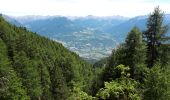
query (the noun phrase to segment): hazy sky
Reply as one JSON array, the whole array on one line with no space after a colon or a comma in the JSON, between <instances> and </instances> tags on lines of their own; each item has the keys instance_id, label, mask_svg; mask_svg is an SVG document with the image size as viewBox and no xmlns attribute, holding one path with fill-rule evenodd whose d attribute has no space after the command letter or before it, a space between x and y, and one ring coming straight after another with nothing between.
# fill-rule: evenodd
<instances>
[{"instance_id":1,"label":"hazy sky","mask_svg":"<svg viewBox=\"0 0 170 100\"><path fill-rule=\"evenodd\" d=\"M16 16L31 15L55 15L74 16L85 16L89 15L102 16L106 16L119 15L129 17L133 17L133 16L149 14L151 12L152 12L155 6L159 5L162 10L166 13L169 13L170 15L170 0L0 0L0 13Z\"/></svg>"}]
</instances>

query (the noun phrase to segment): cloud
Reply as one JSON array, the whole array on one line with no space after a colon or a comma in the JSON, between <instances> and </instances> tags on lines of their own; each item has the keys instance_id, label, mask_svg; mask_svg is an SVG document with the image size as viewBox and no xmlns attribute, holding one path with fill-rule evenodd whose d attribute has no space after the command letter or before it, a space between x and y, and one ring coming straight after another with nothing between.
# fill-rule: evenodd
<instances>
[{"instance_id":1,"label":"cloud","mask_svg":"<svg viewBox=\"0 0 170 100\"><path fill-rule=\"evenodd\" d=\"M75 16L83 16L90 15L103 16L120 15L130 17L138 15L141 15L148 14L153 11L154 7L158 5L160 5L160 8L167 13L170 13L170 5L169 7L170 2L167 0L156 0L156 3L155 0L0 0L0 12L11 15L16 15L14 16L23 15L56 15Z\"/></svg>"}]
</instances>

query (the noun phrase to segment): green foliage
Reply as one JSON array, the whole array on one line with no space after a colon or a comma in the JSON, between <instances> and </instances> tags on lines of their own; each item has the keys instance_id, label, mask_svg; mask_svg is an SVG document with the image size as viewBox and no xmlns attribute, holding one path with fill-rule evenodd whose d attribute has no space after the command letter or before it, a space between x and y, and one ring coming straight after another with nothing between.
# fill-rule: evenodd
<instances>
[{"instance_id":1,"label":"green foliage","mask_svg":"<svg viewBox=\"0 0 170 100\"><path fill-rule=\"evenodd\" d=\"M12 68L10 63L7 57L7 53L6 49L7 50L5 45L2 40L1 38L0 40L0 99L3 100L3 99L6 100L30 100L30 99L27 95L25 90L22 86L22 84L20 80L20 78L18 78L13 68Z\"/></svg>"},{"instance_id":2,"label":"green foliage","mask_svg":"<svg viewBox=\"0 0 170 100\"><path fill-rule=\"evenodd\" d=\"M127 72L131 69L128 67L123 66L125 65L120 65L115 68L116 69L121 72L121 77L116 79L117 80L114 80L110 82L105 82L105 87L99 90L98 94L97 95L99 98L112 100L140 100L140 97L138 92L136 88L136 87L138 83L134 80L130 78L128 77L130 77L130 73Z\"/></svg>"},{"instance_id":3,"label":"green foliage","mask_svg":"<svg viewBox=\"0 0 170 100\"><path fill-rule=\"evenodd\" d=\"M164 95L163 93L164 97L163 99L165 100L169 100L170 98L170 64L168 65L166 65L165 70L164 68L162 72L163 76L162 75L165 86L164 84L165 89L164 87L165 90L166 88Z\"/></svg>"},{"instance_id":4,"label":"green foliage","mask_svg":"<svg viewBox=\"0 0 170 100\"><path fill-rule=\"evenodd\" d=\"M90 89L91 91L91 95L94 96L95 96L97 92L98 92L100 88L104 87L103 76L103 72L105 67L97 67L95 68L94 77L92 81L92 85Z\"/></svg>"},{"instance_id":5,"label":"green foliage","mask_svg":"<svg viewBox=\"0 0 170 100\"><path fill-rule=\"evenodd\" d=\"M146 68L145 64L146 56L146 47L144 42L143 44L142 35L142 34L137 27L134 27L128 34L127 38L126 39L125 43L121 44L116 50L113 50L109 64L108 68L107 66L104 75L104 77L106 77L105 81L111 80L115 78L120 77L120 74L117 74L112 66L116 66L120 64L123 64L127 66L130 66L130 71L131 77L137 80L142 81L144 80L144 77Z\"/></svg>"},{"instance_id":6,"label":"green foliage","mask_svg":"<svg viewBox=\"0 0 170 100\"><path fill-rule=\"evenodd\" d=\"M21 96L25 94L24 98L29 98L29 97L34 100L36 99L47 100L66 99L69 94L69 92L72 88L72 83L70 82L74 81L78 84L82 85L84 87L80 89L90 93L89 87L90 89L92 79L93 77L93 70L92 66L84 61L76 54L72 52L71 52L62 46L62 45L44 37L38 35L27 30L26 28L13 26L8 23L1 17L0 18L0 38L4 43L6 47L6 54L5 56L1 58L3 63L4 64L9 62L9 66L5 69L5 67L2 67L4 70L11 69L13 74L14 73L15 81L18 82L18 91L22 91L22 92ZM3 96L6 95L7 92L3 92ZM1 48L0 51L5 50L4 48ZM2 58L6 58L9 60L6 60L2 59ZM15 93L15 89L14 91L10 93ZM5 74L4 76L9 76ZM7 96L10 97L12 96Z\"/></svg>"},{"instance_id":7,"label":"green foliage","mask_svg":"<svg viewBox=\"0 0 170 100\"><path fill-rule=\"evenodd\" d=\"M168 26L164 25L163 24L163 12L158 8L160 7L156 7L154 10L154 12L149 16L147 24L147 30L143 33L145 38L143 39L146 41L147 45L147 67L151 68L148 72L145 82L144 93L144 99L147 100L168 100L170 99L169 88L168 88L170 85L170 80L169 82L170 77L169 73L170 71L168 65L169 67L170 58L169 53L170 55L170 49L169 42L170 38L166 35L167 29L168 31Z\"/></svg>"},{"instance_id":8,"label":"green foliage","mask_svg":"<svg viewBox=\"0 0 170 100\"><path fill-rule=\"evenodd\" d=\"M96 99L119 100L138 100L142 99L147 100L170 100L170 94L170 48L169 37L166 36L167 26L162 25L163 19L163 14L157 6L154 11L149 17L147 24L147 30L143 33L144 37L142 40L142 35L138 28L134 27L129 33L124 43L120 44L116 49L114 49L111 56L107 58L102 60L93 66L99 66L98 68L94 68L83 60L76 54L66 49L60 44L46 38L38 35L27 30L26 28L13 26L8 23L0 16L0 99L3 100L69 100L91 100ZM97 92L97 97L93 97L89 95L95 96ZM160 63L159 65L155 65L155 63ZM142 41L145 40L146 44L147 45ZM145 67L148 66L149 68Z\"/></svg>"},{"instance_id":9,"label":"green foliage","mask_svg":"<svg viewBox=\"0 0 170 100\"><path fill-rule=\"evenodd\" d=\"M109 57L105 57L107 58L104 58L100 60L93 64L94 67L106 67L108 64L110 58Z\"/></svg>"},{"instance_id":10,"label":"green foliage","mask_svg":"<svg viewBox=\"0 0 170 100\"><path fill-rule=\"evenodd\" d=\"M124 61L123 57L124 59L124 51L125 53L124 48L123 44L122 44L118 46L116 50L115 48L112 52L112 54L110 58L109 65L105 67L107 68L104 69L103 76L103 81L111 81L112 80L120 77L120 74L117 74L114 67L111 66L116 66L120 64L122 64L120 63Z\"/></svg>"},{"instance_id":11,"label":"green foliage","mask_svg":"<svg viewBox=\"0 0 170 100\"><path fill-rule=\"evenodd\" d=\"M147 30L143 33L144 37L142 40L142 35L140 31L135 27L129 32L127 37L125 43L121 44L116 48L118 49L113 50L111 57L110 56L109 66L106 66L103 76L103 81L105 81L105 87L100 90L98 94L99 97L105 99L113 100L117 99L122 98L126 100L123 95L120 96L116 93L122 93L123 89L126 88L126 83L124 83L129 81L122 82L124 81L122 80L127 80L127 79L140 82L139 84L138 82L138 90L140 94L141 99L148 100L169 100L170 98L170 88L169 90L170 84L170 73L169 75L170 70L169 68L170 58L169 53L170 55L170 45L169 41L170 37L166 36L167 26L163 25L163 14L160 10L159 7L156 7L153 13L149 16L147 24ZM124 73L124 71L120 72L117 68L111 66L116 66L120 64L123 64L130 67L129 73L132 75L128 79L126 75L125 78L121 78ZM128 87L135 87L131 81ZM156 64L157 63L161 63L157 66L152 66ZM142 41L145 40L145 42Z\"/></svg>"},{"instance_id":12,"label":"green foliage","mask_svg":"<svg viewBox=\"0 0 170 100\"><path fill-rule=\"evenodd\" d=\"M50 91L50 86L51 82L50 79L50 75L47 68L43 63L44 62L40 61L38 63L38 67L40 79L41 87L42 91L42 95L43 95L41 99L44 100L51 99L51 95L52 95Z\"/></svg>"},{"instance_id":13,"label":"green foliage","mask_svg":"<svg viewBox=\"0 0 170 100\"><path fill-rule=\"evenodd\" d=\"M161 56L166 56L162 58L166 58L167 55L162 55L166 53L160 52L162 51L161 48L164 48L168 46L166 45L169 45L170 36L169 38L166 34L168 29L168 26L167 25L163 25L163 18L164 14L163 13L160 9L161 8L157 7L154 10L154 12L150 14L150 15L147 22L147 29L143 34L145 38L146 44L147 42L147 64L149 65L146 65L150 68L154 66L154 63L155 65L157 61L162 60ZM164 61L160 63L164 63L163 64L168 61L168 59L164 59Z\"/></svg>"},{"instance_id":14,"label":"green foliage","mask_svg":"<svg viewBox=\"0 0 170 100\"><path fill-rule=\"evenodd\" d=\"M19 77L22 78L22 82L25 87L27 88L27 92L29 96L33 99L37 99L40 98L40 97L42 93L40 82L40 78L38 72L38 70L36 66L37 66L36 62L27 58L26 59L26 54L23 52L18 52L14 58L13 57L14 61L13 64L14 68L18 74Z\"/></svg>"},{"instance_id":15,"label":"green foliage","mask_svg":"<svg viewBox=\"0 0 170 100\"><path fill-rule=\"evenodd\" d=\"M125 48L125 55L124 62L125 60L124 64L123 62L121 63L127 66L130 66L130 73L132 77L132 78L136 79L140 81L143 81L144 76L146 68L145 59L146 61L146 46L143 42L142 38L142 34L137 27L134 27L128 34L127 39L126 37Z\"/></svg>"},{"instance_id":16,"label":"green foliage","mask_svg":"<svg viewBox=\"0 0 170 100\"><path fill-rule=\"evenodd\" d=\"M51 81L52 85L51 88L53 96L56 100L66 100L69 94L68 88L66 82L65 84L65 79L62 74L61 71L62 70L58 67L54 67L54 69L52 69L51 74Z\"/></svg>"},{"instance_id":17,"label":"green foliage","mask_svg":"<svg viewBox=\"0 0 170 100\"><path fill-rule=\"evenodd\" d=\"M93 100L98 99L89 95L85 92L84 92L79 88L81 87L76 86L78 87L73 87L73 91L71 92L71 96L67 99L70 100Z\"/></svg>"},{"instance_id":18,"label":"green foliage","mask_svg":"<svg viewBox=\"0 0 170 100\"><path fill-rule=\"evenodd\" d=\"M169 90L168 89L170 85L170 80L169 82L170 75L169 71L170 72L169 68L165 70L162 70L160 66L161 65L156 65L150 69L146 79L145 84L144 99L147 100L169 100L170 98Z\"/></svg>"}]
</instances>

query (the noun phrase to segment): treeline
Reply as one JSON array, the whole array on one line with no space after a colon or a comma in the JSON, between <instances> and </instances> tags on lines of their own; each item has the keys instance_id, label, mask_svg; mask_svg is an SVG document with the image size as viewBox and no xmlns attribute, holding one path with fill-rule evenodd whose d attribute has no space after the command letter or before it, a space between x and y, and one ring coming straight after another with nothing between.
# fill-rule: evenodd
<instances>
[{"instance_id":1,"label":"treeline","mask_svg":"<svg viewBox=\"0 0 170 100\"><path fill-rule=\"evenodd\" d=\"M146 24L147 28L143 33L135 26L128 34L124 43L120 44L117 48L113 50L112 55L104 60L95 64L95 66L102 65L102 68L96 68L98 74L93 82L93 91L92 95L97 99L112 100L169 100L170 98L170 37L166 33L168 29L169 25L163 25L163 19L164 15L162 11L157 6L152 14L151 13ZM106 62L105 60L110 59Z\"/></svg>"},{"instance_id":2,"label":"treeline","mask_svg":"<svg viewBox=\"0 0 170 100\"><path fill-rule=\"evenodd\" d=\"M13 26L8 23L0 16L0 100L65 100L69 99L74 100L76 94L75 89L89 93L93 76L93 70L92 65L88 64L83 60L76 54L66 49L60 44L46 38L38 35L27 30L26 28Z\"/></svg>"}]
</instances>

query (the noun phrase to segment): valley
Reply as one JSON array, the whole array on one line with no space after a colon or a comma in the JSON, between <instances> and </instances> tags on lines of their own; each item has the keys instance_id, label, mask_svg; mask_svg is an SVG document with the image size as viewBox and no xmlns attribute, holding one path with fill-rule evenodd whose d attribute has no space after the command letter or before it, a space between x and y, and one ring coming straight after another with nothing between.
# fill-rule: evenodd
<instances>
[{"instance_id":1,"label":"valley","mask_svg":"<svg viewBox=\"0 0 170 100\"><path fill-rule=\"evenodd\" d=\"M82 17L64 16L26 16L18 17L4 16L8 21L18 26L23 26L30 30L31 31L35 32L43 36L45 36L53 40L61 43L67 48L72 51L76 53L81 57L93 63L105 57L108 57L116 46L123 42L127 34L133 26L137 26L142 32L146 29L145 25L147 20L147 16L139 16L131 18L124 17L120 16L109 16L103 17L93 16L89 15L89 16ZM167 24L170 20L170 15L166 14L165 16L164 23ZM167 33L170 34L170 32Z\"/></svg>"},{"instance_id":2,"label":"valley","mask_svg":"<svg viewBox=\"0 0 170 100\"><path fill-rule=\"evenodd\" d=\"M83 16L56 16L54 15L50 16L28 15L16 17L3 14L0 14L0 100L170 100L170 22L170 14L165 14L157 5L150 14L142 16L138 16L130 18L119 16L95 16L91 15ZM132 11L130 10L124 9L129 13ZM111 3L115 4L115 1Z\"/></svg>"}]
</instances>

